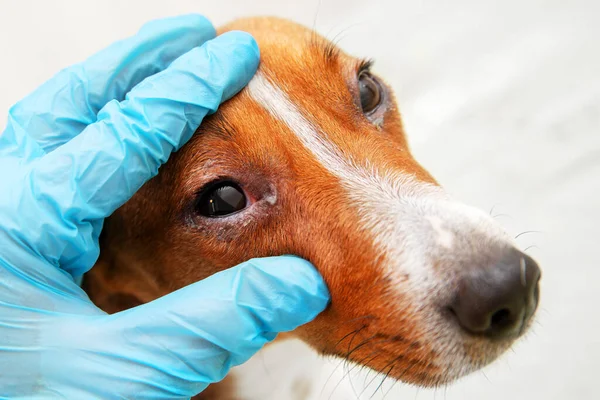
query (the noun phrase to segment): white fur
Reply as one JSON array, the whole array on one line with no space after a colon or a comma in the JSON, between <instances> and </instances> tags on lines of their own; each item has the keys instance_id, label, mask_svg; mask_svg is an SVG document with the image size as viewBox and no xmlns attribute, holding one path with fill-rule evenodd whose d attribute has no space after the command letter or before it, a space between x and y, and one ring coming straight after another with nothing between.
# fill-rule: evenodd
<instances>
[{"instance_id":1,"label":"white fur","mask_svg":"<svg viewBox=\"0 0 600 400\"><path fill-rule=\"evenodd\" d=\"M444 225L444 221L439 218L435 216L430 216L426 218L428 219L437 235L436 237L438 244L446 248L451 249L453 242L453 237L454 237L453 233L446 229Z\"/></svg>"},{"instance_id":2,"label":"white fur","mask_svg":"<svg viewBox=\"0 0 600 400\"><path fill-rule=\"evenodd\" d=\"M321 129L291 101L288 95L259 72L248 84L249 95L275 118L285 124L323 167L339 179L349 198L348 207L355 206L366 231L371 232L373 241L386 260L381 264L398 294L409 299L416 309L426 309L431 307L433 297L442 292L447 278L434 269L434 260L443 260L448 264L460 264L460 251L473 247L473 241L478 241L475 245L484 245L497 241L506 241L506 235L490 217L480 211L452 201L447 196L439 187L418 180L409 174L383 170L377 166L367 163L360 163L333 143ZM459 338L450 334L446 322L435 312L421 312L422 324L428 327L429 337L425 338L439 353L448 355L438 362L458 374L468 369L468 361L460 350Z\"/></svg>"}]
</instances>

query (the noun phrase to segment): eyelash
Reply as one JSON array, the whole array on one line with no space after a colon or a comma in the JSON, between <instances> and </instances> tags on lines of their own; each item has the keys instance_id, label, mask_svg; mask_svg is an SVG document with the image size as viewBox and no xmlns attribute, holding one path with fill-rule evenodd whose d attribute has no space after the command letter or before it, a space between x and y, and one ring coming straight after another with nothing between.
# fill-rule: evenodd
<instances>
[{"instance_id":1,"label":"eyelash","mask_svg":"<svg viewBox=\"0 0 600 400\"><path fill-rule=\"evenodd\" d=\"M362 59L358 65L357 76L361 74L360 73L367 71L369 71L373 64L374 64L374 60L372 59Z\"/></svg>"}]
</instances>

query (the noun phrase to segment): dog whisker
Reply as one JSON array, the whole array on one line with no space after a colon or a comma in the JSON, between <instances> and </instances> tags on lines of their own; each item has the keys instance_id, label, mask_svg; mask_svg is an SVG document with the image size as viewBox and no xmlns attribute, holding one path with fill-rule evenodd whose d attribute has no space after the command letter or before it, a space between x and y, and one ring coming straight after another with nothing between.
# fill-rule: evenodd
<instances>
[{"instance_id":1,"label":"dog whisker","mask_svg":"<svg viewBox=\"0 0 600 400\"><path fill-rule=\"evenodd\" d=\"M522 236L523 235L534 233L542 233L544 232L534 230L530 230L528 231L524 231L515 236L514 239L516 239Z\"/></svg>"},{"instance_id":2,"label":"dog whisker","mask_svg":"<svg viewBox=\"0 0 600 400\"><path fill-rule=\"evenodd\" d=\"M346 375L345 376L345 372L340 379L331 391L330 396L329 394L328 400L330 400L337 389L344 380ZM327 381L329 381L339 367L339 366L343 365L346 360L342 360L334 370L330 376ZM323 393L324 389L325 391L326 385L324 385L322 391Z\"/></svg>"},{"instance_id":3,"label":"dog whisker","mask_svg":"<svg viewBox=\"0 0 600 400\"><path fill-rule=\"evenodd\" d=\"M363 386L365 385L368 378L368 375L372 372L374 371L370 367L365 376L365 378L363 382ZM367 363L372 361L378 357L382 354L378 352L375 356L371 357L369 360L365 360L366 362ZM363 365L362 368L363 369L368 368Z\"/></svg>"},{"instance_id":4,"label":"dog whisker","mask_svg":"<svg viewBox=\"0 0 600 400\"><path fill-rule=\"evenodd\" d=\"M371 355L375 353L379 353L379 350L375 350L367 355L366 357L362 359L357 361L355 365L347 372L349 373L357 366L361 364L364 364L370 362L379 356L381 354L375 354L375 356L371 357ZM348 360L349 359L344 358L344 359L340 361L340 363L336 366L323 385L320 395L321 396L327 385L333 376L340 366L344 365ZM345 376L345 374L342 378L342 381Z\"/></svg>"},{"instance_id":5,"label":"dog whisker","mask_svg":"<svg viewBox=\"0 0 600 400\"><path fill-rule=\"evenodd\" d=\"M374 341L380 335L375 334L357 345L350 351L348 353L330 376L327 381L329 381L339 366L344 365L345 370L342 377L331 391L330 398L346 377L349 377L350 384L354 391L355 391L350 374L356 367L360 367L364 368L364 365L373 360L381 355L381 350L378 349L370 353L363 359L355 361L350 359L350 355L359 348L367 344L386 343L394 341L388 338L381 340ZM403 357L398 355L393 362L398 360ZM351 368L348 363L351 361L355 363ZM322 393L325 388L325 384L322 390ZM375 356L370 356L376 352ZM359 397L362 393L358 395Z\"/></svg>"},{"instance_id":6,"label":"dog whisker","mask_svg":"<svg viewBox=\"0 0 600 400\"><path fill-rule=\"evenodd\" d=\"M345 335L334 345L333 349L336 349L338 345L340 345L342 341L349 337L350 335L354 334L354 335L358 334L361 330L367 327L367 325L363 325L362 327L349 333Z\"/></svg>"},{"instance_id":7,"label":"dog whisker","mask_svg":"<svg viewBox=\"0 0 600 400\"><path fill-rule=\"evenodd\" d=\"M388 390L385 393L383 397L384 400L386 399L389 394L390 394L392 390L399 381L395 379L394 380L392 384Z\"/></svg>"},{"instance_id":8,"label":"dog whisker","mask_svg":"<svg viewBox=\"0 0 600 400\"><path fill-rule=\"evenodd\" d=\"M318 0L317 8L315 14L313 21L312 32L311 32L313 36L316 36L317 29L317 25L319 13L321 9L322 4L322 0Z\"/></svg>"},{"instance_id":9,"label":"dog whisker","mask_svg":"<svg viewBox=\"0 0 600 400\"><path fill-rule=\"evenodd\" d=\"M388 377L391 372L394 368L394 365L391 365L389 369L373 393L370 397L372 399L379 390Z\"/></svg>"},{"instance_id":10,"label":"dog whisker","mask_svg":"<svg viewBox=\"0 0 600 400\"><path fill-rule=\"evenodd\" d=\"M526 252L530 249L535 248L539 249L539 246L535 245L531 245L527 247L522 251Z\"/></svg>"},{"instance_id":11,"label":"dog whisker","mask_svg":"<svg viewBox=\"0 0 600 400\"><path fill-rule=\"evenodd\" d=\"M510 215L501 213L499 214L492 215L492 218L496 219L500 217L513 218Z\"/></svg>"},{"instance_id":12,"label":"dog whisker","mask_svg":"<svg viewBox=\"0 0 600 400\"><path fill-rule=\"evenodd\" d=\"M334 387L329 397L330 400L335 391L351 371L349 368L348 364L350 360L350 356L354 351L363 346L376 337L375 335L358 344L358 345L351 350L350 349L352 342L359 332L367 326L363 326L363 327L355 331L352 337L348 346L348 350L347 354L342 357L343 359L338 366L336 366L334 370L331 374L323 388L324 390L327 383L331 378L340 366L346 369L341 378L338 382ZM349 335L344 336L348 337Z\"/></svg>"},{"instance_id":13,"label":"dog whisker","mask_svg":"<svg viewBox=\"0 0 600 400\"><path fill-rule=\"evenodd\" d=\"M345 37L344 35L348 33L348 31L354 28L363 24L364 23L354 23L344 28L334 35L329 41L328 47L329 46L330 46L335 49L338 45L341 40ZM331 29L328 34L326 36L328 37L331 32Z\"/></svg>"},{"instance_id":14,"label":"dog whisker","mask_svg":"<svg viewBox=\"0 0 600 400\"><path fill-rule=\"evenodd\" d=\"M327 387L327 385L335 373L339 368L341 366L345 365L346 359L342 359L336 366L324 384L322 388L321 393L319 397L320 399L323 392L324 392ZM329 398L334 394L336 390L343 381L346 374L342 374L342 377L333 388L330 393Z\"/></svg>"},{"instance_id":15,"label":"dog whisker","mask_svg":"<svg viewBox=\"0 0 600 400\"><path fill-rule=\"evenodd\" d=\"M360 343L351 350L349 350L347 354L344 357L345 359L350 361L350 357L354 352L367 344L369 344L373 339L377 337L377 335L373 335Z\"/></svg>"},{"instance_id":16,"label":"dog whisker","mask_svg":"<svg viewBox=\"0 0 600 400\"><path fill-rule=\"evenodd\" d=\"M395 363L401 358L397 357L392 359L392 361L385 365L382 369L383 370L384 370L389 367L390 367L385 376L384 381L390 373L393 368ZM377 377L379 375L375 375L363 389L360 395L362 395L374 381ZM375 395L380 386L378 386L374 393L371 396L371 398Z\"/></svg>"},{"instance_id":17,"label":"dog whisker","mask_svg":"<svg viewBox=\"0 0 600 400\"><path fill-rule=\"evenodd\" d=\"M492 383L492 382L486 374L484 370L481 370L481 373L485 378L488 382Z\"/></svg>"}]
</instances>

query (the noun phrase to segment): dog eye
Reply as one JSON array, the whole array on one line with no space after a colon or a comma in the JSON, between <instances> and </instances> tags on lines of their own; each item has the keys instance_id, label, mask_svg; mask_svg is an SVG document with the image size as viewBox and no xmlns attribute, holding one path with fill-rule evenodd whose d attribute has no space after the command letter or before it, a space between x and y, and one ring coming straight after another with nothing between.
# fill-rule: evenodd
<instances>
[{"instance_id":1,"label":"dog eye","mask_svg":"<svg viewBox=\"0 0 600 400\"><path fill-rule=\"evenodd\" d=\"M213 185L205 190L201 195L197 205L197 209L200 214L207 217L221 217L238 212L245 208L247 203L246 197L243 191L236 185L230 182L225 182Z\"/></svg>"},{"instance_id":2,"label":"dog eye","mask_svg":"<svg viewBox=\"0 0 600 400\"><path fill-rule=\"evenodd\" d=\"M363 71L359 73L358 80L361 107L363 111L363 113L368 114L374 111L380 104L382 99L381 88L375 77L373 77L368 71Z\"/></svg>"}]
</instances>

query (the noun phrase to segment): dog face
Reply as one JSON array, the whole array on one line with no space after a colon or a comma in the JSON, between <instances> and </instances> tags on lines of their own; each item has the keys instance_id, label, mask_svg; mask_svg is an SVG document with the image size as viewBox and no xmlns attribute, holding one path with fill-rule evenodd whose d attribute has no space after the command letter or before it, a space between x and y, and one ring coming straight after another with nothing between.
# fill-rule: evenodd
<instances>
[{"instance_id":1,"label":"dog face","mask_svg":"<svg viewBox=\"0 0 600 400\"><path fill-rule=\"evenodd\" d=\"M261 47L261 67L249 86L204 122L195 136L126 204L105 222L100 260L85 282L93 301L109 312L145 302L254 257L294 254L313 262L323 276L331 293L332 305L313 322L293 332L320 352L349 359L401 380L425 386L444 384L495 359L525 331L537 305L539 270L534 261L519 251L488 215L453 201L411 156L391 89L369 71L369 64L348 56L311 31L287 21L267 17L237 21L220 31L239 29L252 33Z\"/></svg>"}]
</instances>

